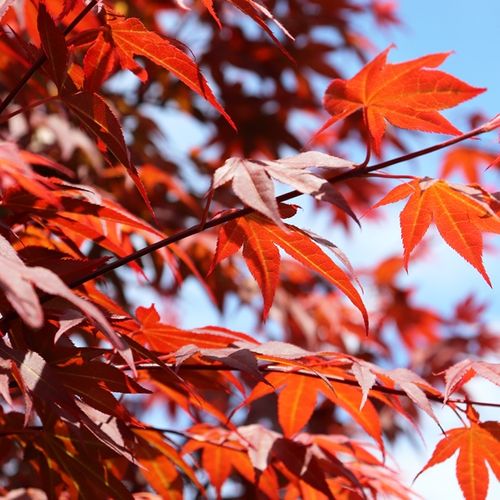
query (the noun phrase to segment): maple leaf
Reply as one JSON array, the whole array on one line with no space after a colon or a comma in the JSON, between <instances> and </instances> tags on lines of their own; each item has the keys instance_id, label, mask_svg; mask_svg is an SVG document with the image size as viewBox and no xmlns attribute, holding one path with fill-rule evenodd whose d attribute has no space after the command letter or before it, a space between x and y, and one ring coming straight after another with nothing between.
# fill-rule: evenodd
<instances>
[{"instance_id":1,"label":"maple leaf","mask_svg":"<svg viewBox=\"0 0 500 500\"><path fill-rule=\"evenodd\" d=\"M83 449L68 449L69 436L66 434L55 436L49 433L42 436L40 446L46 455L47 462L65 478L68 489L77 497L96 498L103 494L111 498L130 498L126 487L114 475L107 472L105 466L90 453L85 453ZM43 498L47 498L45 492Z\"/></svg>"},{"instance_id":2,"label":"maple leaf","mask_svg":"<svg viewBox=\"0 0 500 500\"><path fill-rule=\"evenodd\" d=\"M82 91L74 94L62 96L65 103L86 128L90 132L105 145L111 155L124 166L133 181L151 214L155 217L154 212L146 192L136 168L130 159L130 155L124 139L123 132L119 121L115 114L103 98L99 95L95 93Z\"/></svg>"},{"instance_id":3,"label":"maple leaf","mask_svg":"<svg viewBox=\"0 0 500 500\"><path fill-rule=\"evenodd\" d=\"M376 22L382 27L386 27L393 24L401 24L401 20L397 17L397 8L398 6L396 0L372 0L371 8L372 7Z\"/></svg>"},{"instance_id":4,"label":"maple leaf","mask_svg":"<svg viewBox=\"0 0 500 500\"><path fill-rule=\"evenodd\" d=\"M100 89L102 85L112 74L118 62L118 57L115 50L113 50L113 41L109 32L100 32L91 46L87 51L84 57L83 65L84 77L84 89L90 92L94 92Z\"/></svg>"},{"instance_id":5,"label":"maple leaf","mask_svg":"<svg viewBox=\"0 0 500 500\"><path fill-rule=\"evenodd\" d=\"M496 156L489 152L466 146L461 146L447 152L444 157L441 167L439 177L448 177L456 171L461 172L467 182L472 184L480 182L480 166L488 167L495 162Z\"/></svg>"},{"instance_id":6,"label":"maple leaf","mask_svg":"<svg viewBox=\"0 0 500 500\"><path fill-rule=\"evenodd\" d=\"M384 371L379 370L378 376L382 379L386 376L401 387L401 388L415 404L425 412L439 425L438 419L435 415L427 396L423 389L427 389L427 390L435 393L437 391L424 380L415 373L405 368L396 368L396 369Z\"/></svg>"},{"instance_id":7,"label":"maple leaf","mask_svg":"<svg viewBox=\"0 0 500 500\"><path fill-rule=\"evenodd\" d=\"M78 399L63 386L57 373L49 363L37 353L33 351L24 351L13 349L6 345L4 341L0 338L0 353L16 362L12 364L13 375L25 396L27 409L25 415L25 426L28 422L33 408L32 400L39 411L48 405L52 405L55 412L64 417L74 425L81 424L96 437L99 441L134 463L134 459L124 444L120 431L117 426L117 420L87 405Z\"/></svg>"},{"instance_id":8,"label":"maple leaf","mask_svg":"<svg viewBox=\"0 0 500 500\"><path fill-rule=\"evenodd\" d=\"M162 352L166 352L177 351L189 344L199 349L220 348L224 348L238 341L243 341L252 342L252 338L247 335L218 327L206 327L193 330L184 330L171 325L164 324L160 322L160 318L154 306L147 308L141 307L137 308L136 315L140 325L140 329L139 333L149 345L153 349Z\"/></svg>"},{"instance_id":9,"label":"maple leaf","mask_svg":"<svg viewBox=\"0 0 500 500\"><path fill-rule=\"evenodd\" d=\"M43 219L45 226L56 234L62 235L77 244L89 240L102 247L120 256L124 256L132 252L133 248L127 236L133 233L142 235L147 241L162 239L163 235L145 222L129 213L116 203L101 197L90 189L79 189L73 185L61 184L58 190L53 189L52 194L56 196L57 205L53 207L49 205L43 200L37 200L23 191L10 192L4 199L4 206L20 216L25 213L30 219ZM169 264L174 264L171 253L165 250L163 254ZM129 265L138 272L142 273L141 267L135 262ZM184 254L179 251L181 260ZM76 198L80 194L82 198ZM83 198L84 193L87 199Z\"/></svg>"},{"instance_id":10,"label":"maple leaf","mask_svg":"<svg viewBox=\"0 0 500 500\"><path fill-rule=\"evenodd\" d=\"M59 378L70 393L78 395L81 400L96 409L106 414L137 425L140 423L131 416L127 409L116 400L110 391L124 393L150 393L147 389L143 388L133 380L128 377L120 370L110 365L96 362L88 362L84 364L72 363L62 367L54 368Z\"/></svg>"},{"instance_id":11,"label":"maple leaf","mask_svg":"<svg viewBox=\"0 0 500 500\"><path fill-rule=\"evenodd\" d=\"M407 269L411 252L422 239L431 223L434 222L440 234L447 244L459 254L481 274L487 283L492 286L483 264L482 257L483 244L481 231L500 233L500 219L488 203L495 201L487 197L482 190L472 186L463 186L450 184L442 180L425 179L416 179L408 183L397 186L373 207L377 207L393 203L409 197L408 202L400 214L401 233L404 249L404 264Z\"/></svg>"},{"instance_id":12,"label":"maple leaf","mask_svg":"<svg viewBox=\"0 0 500 500\"><path fill-rule=\"evenodd\" d=\"M37 24L43 50L47 58L51 76L58 89L61 90L68 76L67 70L69 59L69 55L64 34L61 30L57 28L55 22L48 13L44 3L40 3L38 9L38 20Z\"/></svg>"},{"instance_id":13,"label":"maple leaf","mask_svg":"<svg viewBox=\"0 0 500 500\"><path fill-rule=\"evenodd\" d=\"M309 377L301 374L285 373L272 373L266 376L266 381L271 387L257 386L246 401L251 402L267 393L277 391L280 387L285 386L278 395L278 419L286 437L292 436L301 430L309 421L314 411L318 393L322 394L334 404L343 408L371 436L376 440L382 450L383 449L382 432L380 422L375 408L371 402L367 401L364 408L360 409L361 391L357 388L321 379L323 375L332 375L329 371L318 370L318 378Z\"/></svg>"},{"instance_id":14,"label":"maple leaf","mask_svg":"<svg viewBox=\"0 0 500 500\"><path fill-rule=\"evenodd\" d=\"M197 478L193 470L184 460L176 449L166 442L162 435L157 432L144 429L134 429L134 433L139 437L139 445L137 448L137 458L139 462L145 469L142 473L151 483L154 489L165 498L182 498L181 494L175 495L173 491L182 492L182 480L179 485L180 475L176 468L180 469L193 483L202 494L205 490Z\"/></svg>"},{"instance_id":15,"label":"maple leaf","mask_svg":"<svg viewBox=\"0 0 500 500\"><path fill-rule=\"evenodd\" d=\"M274 498L276 493L279 488L276 477L271 466L272 459L271 455L273 444L280 438L280 434L269 430L258 424L242 426L231 432L220 428L214 428L205 424L199 424L191 427L188 434L193 438L184 445L183 451L191 453L199 449L202 454L202 464L217 492L219 499L222 486L231 473L236 472L248 481L270 498Z\"/></svg>"},{"instance_id":16,"label":"maple leaf","mask_svg":"<svg viewBox=\"0 0 500 500\"><path fill-rule=\"evenodd\" d=\"M261 2L254 0L228 0L242 12L252 19L265 31L281 50L284 55L294 62L294 60L264 21L263 18L267 18L276 24L279 28L289 39L294 40L293 36L285 28ZM210 12L210 6L213 2L213 0L202 0Z\"/></svg>"},{"instance_id":17,"label":"maple leaf","mask_svg":"<svg viewBox=\"0 0 500 500\"><path fill-rule=\"evenodd\" d=\"M332 125L358 111L363 111L365 125L370 133L372 144L376 153L380 155L381 141L386 129L386 120L393 125L407 129L456 135L461 133L438 112L452 107L485 91L485 88L475 88L444 72L433 69L442 64L450 53L436 53L401 63L389 64L386 61L391 46L377 56L349 80L337 79L332 81L325 92L324 105L326 109L332 116L321 128L316 135Z\"/></svg>"},{"instance_id":18,"label":"maple leaf","mask_svg":"<svg viewBox=\"0 0 500 500\"><path fill-rule=\"evenodd\" d=\"M252 483L255 481L255 473L249 458L245 451L244 447L239 443L234 441L224 442L214 432L208 433L204 436L205 442L193 440L188 442L183 448L184 453L190 453L198 449L202 449L202 465L216 490L218 499L224 498L221 495L221 489L234 468L243 475L242 476ZM216 442L216 436L221 442Z\"/></svg>"},{"instance_id":19,"label":"maple leaf","mask_svg":"<svg viewBox=\"0 0 500 500\"><path fill-rule=\"evenodd\" d=\"M1 167L0 188L6 189L17 185L22 187L35 196L45 200L58 206L58 202L57 197L51 192L54 185L51 180L34 172L32 168L29 164L29 161L38 162L43 158L19 149L16 144L12 142L0 141L0 161Z\"/></svg>"},{"instance_id":20,"label":"maple leaf","mask_svg":"<svg viewBox=\"0 0 500 500\"><path fill-rule=\"evenodd\" d=\"M344 293L363 316L366 331L368 331L368 314L359 294L352 284L348 275L330 259L328 255L310 238L298 228L287 224L284 230L259 215L252 215L227 223L220 228L216 252L213 259L212 268L222 260L234 254L243 245L243 256L250 271L259 285L263 295L264 302L263 317L266 317L272 304L279 277L280 256L277 246L281 248L293 258L331 283Z\"/></svg>"},{"instance_id":21,"label":"maple leaf","mask_svg":"<svg viewBox=\"0 0 500 500\"><path fill-rule=\"evenodd\" d=\"M222 25L213 5L213 0L202 0L203 4L217 24L220 30L221 28L222 30Z\"/></svg>"},{"instance_id":22,"label":"maple leaf","mask_svg":"<svg viewBox=\"0 0 500 500\"><path fill-rule=\"evenodd\" d=\"M1 488L6 498L29 497L180 499L197 488L201 497L221 496L233 489L242 497L323 499L411 498L383 457L382 427L391 441L404 434L399 415L415 424L422 409L433 416L429 400L445 400L475 375L499 383L498 365L466 359L445 371L445 395L428 384L450 359L464 359L460 350L469 345L478 355L493 351L497 344L481 305L466 300L451 319L410 302L412 289L399 286L396 274L405 263L402 257L369 270L378 328L366 339L358 310L368 322L348 260L335 246L314 234L283 223L297 208L276 203L274 181L333 204L334 223L346 226L353 211L368 208L383 186L350 172L354 165L313 151L277 161L283 145L300 150L297 132L288 126L294 112L315 113L314 81L318 75L339 79L339 67L332 63L339 48L364 59L372 43L351 24L357 15L370 16L381 27L397 22L396 0L310 0L283 2L260 0L176 0L168 2L81 0L0 1L0 73L2 134L19 143L0 142L0 233L8 237L0 242L0 307L5 338L0 338L0 399L0 434L4 475ZM330 151L341 151L344 139L363 139L376 149L387 142L405 150L386 122L409 128L457 132L438 112L479 90L436 70L447 54L432 55L402 64L387 64L387 50L350 81L334 80L328 106L348 106L331 116L352 112L322 143ZM460 186L424 179L400 188L385 200L408 200L404 241L408 258L432 221L477 265L482 232L500 232L500 193L489 194L479 186ZM179 283L187 276L198 276L241 249L249 273L232 261L218 268L206 283L205 295L213 293L221 310L228 295L237 292L244 303L258 287L262 293L264 318L274 302L273 324L245 334L214 326L186 330L162 323L155 308L138 308L135 319L126 312L146 287L158 293L164 315L177 322ZM215 256L211 257L215 235L192 222L205 215L196 182L219 157L228 158L240 154L257 160L231 158L218 172L236 193L220 192L222 203L229 209L238 196L250 216L221 227ZM164 144L153 114L172 99L207 132L206 147L192 151L190 169ZM485 466L473 456L480 445L495 454L498 444L469 434L462 439L466 487L482 496ZM144 264L150 281L133 288L118 258L106 284L90 279L105 270L109 252L118 257L150 254L147 260L128 263L141 273ZM150 195L169 239L152 247L166 236L142 220L143 206L123 183L123 165L146 201ZM416 372L405 369L388 370L392 348L383 340L392 322L398 327L406 352ZM203 67L182 43L165 35L184 27L184 19L202 35L197 42ZM464 171L471 183L487 157L451 157L443 172ZM118 357L92 307L97 305L115 334L130 346L126 365ZM298 34L294 67L264 38L268 34L287 56L288 34L267 6ZM227 115L201 73L202 66L217 85L217 89L243 131L238 138L227 124ZM139 419L158 406L167 411L173 428L155 429ZM124 71L133 71L144 82L129 88L106 83ZM469 137L497 128L500 116L481 126L474 116ZM259 343L252 336L272 333L278 326L285 341ZM498 426L473 419L470 428L482 426L498 440ZM197 423L186 431L177 426L181 411ZM377 442L359 443L349 437L362 429ZM212 118L203 111L210 102L222 114ZM249 19L231 18L235 6ZM63 283L85 284L71 292ZM52 160L19 148L25 147L50 156ZM105 157L118 165L102 169ZM256 277L257 286L247 283L248 273ZM145 390L128 374L133 373L149 390ZM197 455L183 459L183 449ZM281 263L283 251L293 257ZM331 186L326 178L344 181ZM324 37L332 26L337 35ZM150 253L164 243L161 254ZM301 433L305 426L316 434Z\"/></svg>"},{"instance_id":23,"label":"maple leaf","mask_svg":"<svg viewBox=\"0 0 500 500\"><path fill-rule=\"evenodd\" d=\"M130 18L125 20L115 21L110 21L111 34L120 64L125 68L131 70L144 82L147 78L147 71L134 60L133 55L142 56L171 72L190 88L208 101L227 121L232 127L237 129L232 120L215 97L195 62L171 42L154 32L147 30L138 18Z\"/></svg>"},{"instance_id":24,"label":"maple leaf","mask_svg":"<svg viewBox=\"0 0 500 500\"><path fill-rule=\"evenodd\" d=\"M370 390L374 385L377 379L384 385L392 388L397 384L416 405L426 413L439 425L439 423L433 411L425 391L436 395L440 393L431 386L423 379L409 369L402 368L398 368L391 370L385 370L371 363L361 360L354 359L354 361L351 369L362 390L362 397L360 401L360 408L366 402Z\"/></svg>"},{"instance_id":25,"label":"maple leaf","mask_svg":"<svg viewBox=\"0 0 500 500\"><path fill-rule=\"evenodd\" d=\"M482 361L473 361L469 359L466 359L452 366L445 371L445 379L446 383L445 392L445 402L447 401L452 393L457 391L467 382L476 375L480 376L499 386L500 386L500 363L490 363Z\"/></svg>"},{"instance_id":26,"label":"maple leaf","mask_svg":"<svg viewBox=\"0 0 500 500\"><path fill-rule=\"evenodd\" d=\"M496 477L500 481L500 458L498 452L500 441L500 427L498 423L492 421L481 423L471 421L469 427L451 429L443 439L437 444L432 456L416 477L431 467L447 460L459 450L456 467L458 482L466 500L485 500L488 491L489 475L486 465L488 463Z\"/></svg>"},{"instance_id":27,"label":"maple leaf","mask_svg":"<svg viewBox=\"0 0 500 500\"><path fill-rule=\"evenodd\" d=\"M315 151L310 151L278 160L256 160L237 158L229 158L214 174L213 189L217 188L228 182L232 183L233 190L242 202L269 218L282 227L281 218L276 200L272 178L293 187L304 194L309 194L320 200L329 201L348 213L357 222L357 218L342 195L332 187L328 180L307 169L315 167L342 171L353 168L352 162Z\"/></svg>"}]
</instances>

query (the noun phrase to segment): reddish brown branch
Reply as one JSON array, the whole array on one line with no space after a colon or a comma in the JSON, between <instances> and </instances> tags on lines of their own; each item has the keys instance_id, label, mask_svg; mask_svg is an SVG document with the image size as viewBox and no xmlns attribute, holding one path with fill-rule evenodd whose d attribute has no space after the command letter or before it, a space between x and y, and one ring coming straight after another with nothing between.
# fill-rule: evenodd
<instances>
[{"instance_id":1,"label":"reddish brown branch","mask_svg":"<svg viewBox=\"0 0 500 500\"><path fill-rule=\"evenodd\" d=\"M486 407L500 408L500 403L495 403L462 399L445 399L444 396L439 396L431 393L424 388L420 387L425 393L427 398L432 401L444 404L467 404ZM320 378L317 372L306 369L301 369L291 372L289 366L269 365L259 367L260 373L281 373L286 372L294 375L298 374L316 379ZM196 371L239 371L236 367L222 364L217 364L211 365L200 363L193 363L180 365L177 370ZM369 390L386 394L400 396L408 398L408 394L404 390L387 387L376 383ZM333 382L360 388L359 383L355 380L346 379L335 375L321 373L321 377ZM144 363L136 365L136 370L155 370L164 368L152 363ZM117 367L123 369L129 369L128 365L125 365ZM174 365L167 364L174 369Z\"/></svg>"},{"instance_id":2,"label":"reddish brown branch","mask_svg":"<svg viewBox=\"0 0 500 500\"><path fill-rule=\"evenodd\" d=\"M87 282L100 277L133 261L137 260L144 256L206 230L255 212L252 208L244 207L213 218L209 220L180 231L168 237L149 245L126 256L112 261L73 281L67 285L71 288L75 288ZM367 167L349 170L328 179L332 185L352 178L364 177L373 172L449 147L465 140L493 130L500 127L500 114L495 119L482 126L448 140L426 148ZM277 197L277 202L285 202L304 194L296 189ZM14 311L8 311L0 321L0 331L5 328L7 323L19 315ZM52 297L43 293L40 297L40 302L44 303Z\"/></svg>"},{"instance_id":3,"label":"reddish brown branch","mask_svg":"<svg viewBox=\"0 0 500 500\"><path fill-rule=\"evenodd\" d=\"M153 252L208 229L247 215L255 211L251 208L245 207L213 218L201 224L198 224L174 234L153 244L149 245L122 258L117 259L74 281L69 284L72 289L101 276ZM333 184L357 177L363 177L370 173L437 151L492 130L500 125L500 121L494 125L488 124L453 138L429 147L367 167L352 169L331 178L329 182ZM296 189L275 198L279 203L290 200L304 194Z\"/></svg>"}]
</instances>

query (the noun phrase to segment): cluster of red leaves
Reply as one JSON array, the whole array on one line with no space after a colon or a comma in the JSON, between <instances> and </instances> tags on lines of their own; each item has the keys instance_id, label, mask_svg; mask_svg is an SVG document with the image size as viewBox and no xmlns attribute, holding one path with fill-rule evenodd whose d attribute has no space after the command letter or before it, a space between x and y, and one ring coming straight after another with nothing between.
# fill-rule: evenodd
<instances>
[{"instance_id":1,"label":"cluster of red leaves","mask_svg":"<svg viewBox=\"0 0 500 500\"><path fill-rule=\"evenodd\" d=\"M423 411L440 426L433 401L447 406L470 423L447 431L422 471L451 457L458 449L457 478L466 499L485 499L488 488L487 462L497 477L500 475L498 422L482 422L464 385L476 375L500 386L500 365L481 360L498 349L498 337L483 317L484 306L469 296L449 316L416 303L411 289L400 286L398 276L433 221L443 239L491 284L482 260L483 233L499 233L500 198L476 183L482 180L482 166L499 163L494 152L462 145L448 151L441 168L442 177L461 171L470 185L453 184L445 179L413 178L389 191L369 176L392 162L358 166L335 155L311 151L279 159L284 146L300 150L304 141L291 126L297 112L321 116L312 82L318 75L331 79L323 105L332 116L320 130L330 129L328 140L355 137L381 157L384 143L404 148L391 126L456 135L461 133L439 113L483 91L436 69L449 54L432 54L405 63L387 64L388 48L349 80L330 62L338 46L320 41L315 34L328 26L351 54L366 60L368 41L352 29L351 18L368 12L379 26L399 23L394 2L373 0L364 7L349 0L182 2L39 0L29 2L0 1L0 492L5 498L181 498L195 489L200 496L369 499L384 496L409 499L411 492L387 461L386 442L419 427ZM404 253L358 273L377 305L368 307L348 258L330 241L282 220L296 215L297 206L285 203L302 193L330 209L335 224L359 223L356 212L409 199L400 214ZM185 278L192 276L222 313L230 297L253 307L257 326L248 334L215 326L180 329L172 312ZM161 147L159 119L147 110L172 106L206 126L206 145L180 159ZM169 322L162 322L155 306L136 308L130 292L133 278L171 308ZM168 20L206 38L197 58L165 29ZM499 127L498 118L457 137L455 143ZM280 341L266 338L266 318L280 328ZM165 409L169 426L148 424L154 415ZM193 180L213 182L205 201ZM276 198L274 180L295 190ZM120 79L131 71L139 80L121 88ZM323 134L317 137L328 153L336 153ZM251 277L236 259L240 249ZM248 89L241 75L253 75ZM400 367L403 348L409 364ZM397 345L387 332L397 332ZM219 225L218 237L209 230Z\"/></svg>"}]
</instances>

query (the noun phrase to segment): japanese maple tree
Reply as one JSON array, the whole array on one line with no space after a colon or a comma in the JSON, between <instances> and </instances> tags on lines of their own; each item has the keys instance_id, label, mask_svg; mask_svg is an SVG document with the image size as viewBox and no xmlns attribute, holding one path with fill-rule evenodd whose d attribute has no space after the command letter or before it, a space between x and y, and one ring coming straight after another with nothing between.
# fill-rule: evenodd
<instances>
[{"instance_id":1,"label":"japanese maple tree","mask_svg":"<svg viewBox=\"0 0 500 500\"><path fill-rule=\"evenodd\" d=\"M485 499L494 476L500 478L500 428L497 421L481 419L481 410L500 407L498 400L479 401L466 383L475 378L500 386L500 364L493 362L499 346L498 331L487 319L486 306L473 295L465 295L450 312L415 300L416 286L402 285L401 274L412 271L412 261L427 259L428 279L436 279L427 231L435 226L439 246L445 243L491 287L495 287L482 254L498 252L494 235L500 233L499 154L495 142L500 116L471 115L469 131L462 132L442 112L487 91L439 69L450 53L432 53L399 63L396 47L379 51L354 27L361 16L380 29L400 23L396 4L390 1L318 0L171 0L0 0L0 493L3 498L340 498L412 498L411 486L401 478L387 446L431 422L443 436L417 476L456 456L456 478L466 500ZM328 221L356 241L356 226L367 226L392 204L399 209L402 253L357 269L335 242L310 230L302 212ZM208 325L191 316L189 330L178 308L187 285L196 288L220 315L220 324ZM407 140L428 133L447 135L424 149L411 150ZM443 150L440 161L429 155L426 176L416 176L410 160ZM236 308L247 313L238 331L222 326ZM174 143L180 131L200 135L197 148ZM341 51L359 71L349 71L334 62ZM455 428L441 422L444 411L456 416ZM488 133L491 141L472 140Z\"/></svg>"}]
</instances>

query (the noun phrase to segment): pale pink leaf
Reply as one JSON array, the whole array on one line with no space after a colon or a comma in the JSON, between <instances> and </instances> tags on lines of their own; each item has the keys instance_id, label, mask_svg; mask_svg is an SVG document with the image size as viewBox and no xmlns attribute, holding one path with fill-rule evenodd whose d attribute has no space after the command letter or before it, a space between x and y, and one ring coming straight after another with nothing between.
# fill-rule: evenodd
<instances>
[{"instance_id":1,"label":"pale pink leaf","mask_svg":"<svg viewBox=\"0 0 500 500\"><path fill-rule=\"evenodd\" d=\"M468 381L470 377L464 378L472 372L474 374L482 377L497 385L500 385L500 363L491 363L480 361L473 361L469 359L466 359L452 366L445 371L445 379L446 383L445 392L445 401L447 401L450 395L458 390L464 383Z\"/></svg>"},{"instance_id":2,"label":"pale pink leaf","mask_svg":"<svg viewBox=\"0 0 500 500\"><path fill-rule=\"evenodd\" d=\"M257 380L264 380L263 376L259 370L255 356L248 348L235 348L227 347L229 348L205 349L201 349L201 354L205 357L211 359L215 359L239 371L248 373Z\"/></svg>"},{"instance_id":3,"label":"pale pink leaf","mask_svg":"<svg viewBox=\"0 0 500 500\"><path fill-rule=\"evenodd\" d=\"M281 435L258 424L245 425L238 428L238 432L233 434L235 439L244 440L243 444L247 446L250 444L248 448L248 455L254 468L262 472L268 467L270 460L270 454L276 440L282 437Z\"/></svg>"},{"instance_id":4,"label":"pale pink leaf","mask_svg":"<svg viewBox=\"0 0 500 500\"><path fill-rule=\"evenodd\" d=\"M417 384L421 384L428 387L428 383L416 374L416 373L404 368L399 368L385 372L383 373L390 378L400 386L400 387L416 405L426 413L440 425L433 411L429 401L425 393Z\"/></svg>"},{"instance_id":5,"label":"pale pink leaf","mask_svg":"<svg viewBox=\"0 0 500 500\"><path fill-rule=\"evenodd\" d=\"M35 328L39 328L43 323L43 313L36 293L32 285L21 276L17 269L24 267L24 264L10 244L1 234L0 237L0 267L2 271L0 274L0 287L4 292L7 299L14 309L28 326Z\"/></svg>"},{"instance_id":6,"label":"pale pink leaf","mask_svg":"<svg viewBox=\"0 0 500 500\"><path fill-rule=\"evenodd\" d=\"M265 355L287 359L299 359L311 355L311 352L289 343L278 341L270 341L256 346L249 343L239 341L234 343L239 347L245 348L257 354Z\"/></svg>"},{"instance_id":7,"label":"pale pink leaf","mask_svg":"<svg viewBox=\"0 0 500 500\"><path fill-rule=\"evenodd\" d=\"M283 226L277 205L275 192L273 183L262 164L250 160L246 160L238 158L229 158L224 165L215 172L214 179L214 189L222 185L231 180L232 184L233 190L243 203L261 213L272 220L278 225Z\"/></svg>"},{"instance_id":8,"label":"pale pink leaf","mask_svg":"<svg viewBox=\"0 0 500 500\"><path fill-rule=\"evenodd\" d=\"M370 390L376 382L376 376L366 364L354 362L351 369L362 390L362 399L360 405L360 410L362 409L366 402Z\"/></svg>"},{"instance_id":9,"label":"pale pink leaf","mask_svg":"<svg viewBox=\"0 0 500 500\"><path fill-rule=\"evenodd\" d=\"M311 151L278 160L257 160L237 158L230 158L214 173L214 190L231 180L234 192L243 202L282 226L275 195L274 187L271 178L295 188L302 193L311 195L320 200L327 201L334 204L347 213L359 223L351 208L341 194L333 188L329 181L317 173L308 169L338 169L339 173L347 169L353 168L352 162L318 152Z\"/></svg>"}]
</instances>

